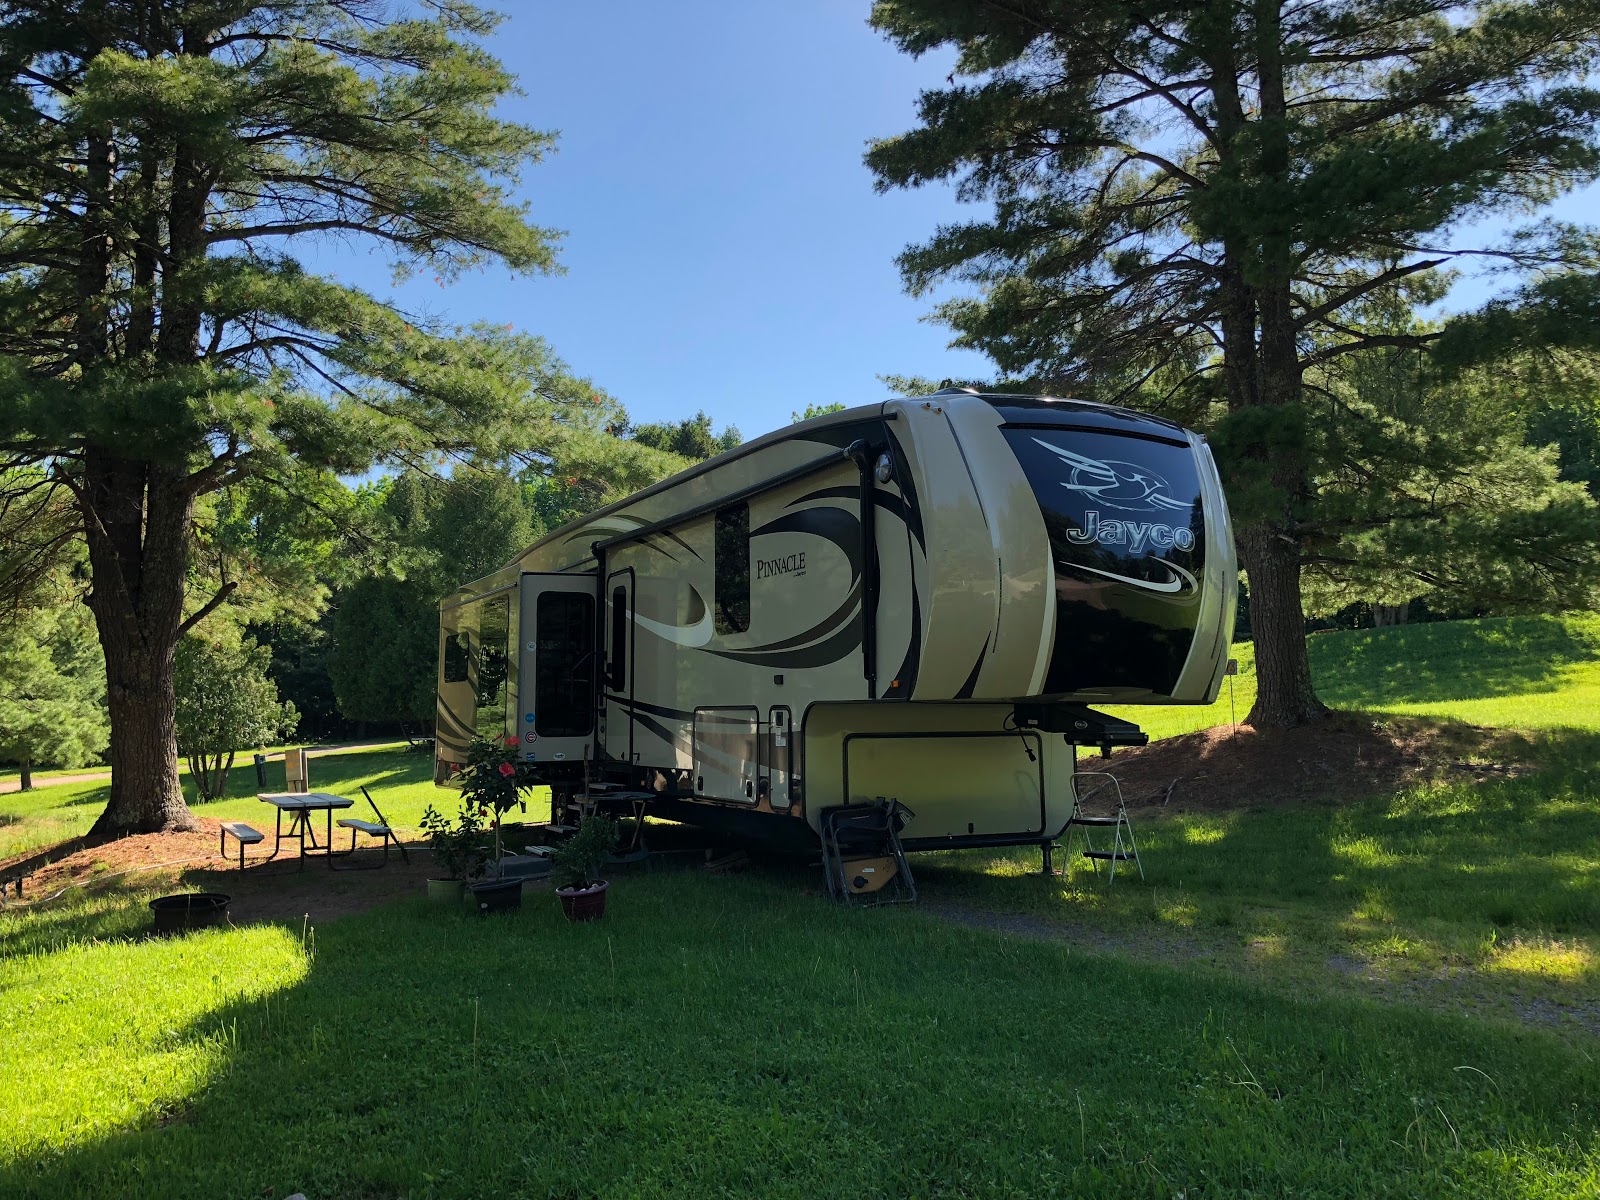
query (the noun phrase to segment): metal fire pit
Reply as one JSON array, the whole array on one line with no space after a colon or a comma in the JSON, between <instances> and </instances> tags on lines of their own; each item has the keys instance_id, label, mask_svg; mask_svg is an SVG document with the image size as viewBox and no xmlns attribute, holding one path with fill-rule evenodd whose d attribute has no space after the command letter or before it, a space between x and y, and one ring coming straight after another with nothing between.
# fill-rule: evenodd
<instances>
[{"instance_id":1,"label":"metal fire pit","mask_svg":"<svg viewBox=\"0 0 1600 1200\"><path fill-rule=\"evenodd\" d=\"M153 930L156 934L174 934L225 924L231 896L217 893L196 892L159 897L149 902L154 921Z\"/></svg>"}]
</instances>

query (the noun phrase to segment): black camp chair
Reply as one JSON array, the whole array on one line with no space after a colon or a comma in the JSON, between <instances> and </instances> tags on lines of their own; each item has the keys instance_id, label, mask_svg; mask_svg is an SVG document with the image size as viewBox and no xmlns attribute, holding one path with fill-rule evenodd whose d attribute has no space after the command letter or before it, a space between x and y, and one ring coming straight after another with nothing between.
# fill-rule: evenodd
<instances>
[{"instance_id":1,"label":"black camp chair","mask_svg":"<svg viewBox=\"0 0 1600 1200\"><path fill-rule=\"evenodd\" d=\"M386 865L390 844L394 845L400 852L403 862L409 864L409 859L405 846L396 837L392 829L365 787L361 785L360 790L377 818L377 823L357 818L341 818L336 822L340 826L351 830L351 846L349 850L341 853L341 857L355 854L357 834L362 833L381 839L383 854L382 859L376 863L339 866L330 859L330 867L340 870L357 870L378 869Z\"/></svg>"}]
</instances>

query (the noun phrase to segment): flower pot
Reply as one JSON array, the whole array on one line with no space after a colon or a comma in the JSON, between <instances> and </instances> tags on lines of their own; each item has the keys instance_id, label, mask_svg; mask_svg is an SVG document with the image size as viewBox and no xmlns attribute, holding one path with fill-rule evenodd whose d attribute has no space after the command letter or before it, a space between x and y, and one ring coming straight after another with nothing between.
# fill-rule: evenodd
<instances>
[{"instance_id":1,"label":"flower pot","mask_svg":"<svg viewBox=\"0 0 1600 1200\"><path fill-rule=\"evenodd\" d=\"M564 913L569 920L575 922L596 920L603 916L609 882L598 881L583 889L557 888Z\"/></svg>"},{"instance_id":2,"label":"flower pot","mask_svg":"<svg viewBox=\"0 0 1600 1200\"><path fill-rule=\"evenodd\" d=\"M175 934L223 924L226 920L230 897L224 894L199 892L173 895L152 899L149 904L153 917L153 931L158 934Z\"/></svg>"},{"instance_id":3,"label":"flower pot","mask_svg":"<svg viewBox=\"0 0 1600 1200\"><path fill-rule=\"evenodd\" d=\"M456 879L438 879L428 878L427 883L427 893L430 900L436 903L445 904L455 904L460 902L464 884L462 880Z\"/></svg>"},{"instance_id":4,"label":"flower pot","mask_svg":"<svg viewBox=\"0 0 1600 1200\"><path fill-rule=\"evenodd\" d=\"M512 911L520 908L521 903L523 879L519 877L487 881L469 884L467 890L471 901L481 916L491 912Z\"/></svg>"}]
</instances>

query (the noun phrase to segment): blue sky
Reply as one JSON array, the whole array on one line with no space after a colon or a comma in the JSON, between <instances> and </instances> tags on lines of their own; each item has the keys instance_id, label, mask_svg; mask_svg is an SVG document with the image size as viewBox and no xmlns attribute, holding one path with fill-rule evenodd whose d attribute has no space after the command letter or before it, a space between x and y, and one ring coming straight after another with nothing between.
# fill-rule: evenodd
<instances>
[{"instance_id":1,"label":"blue sky","mask_svg":"<svg viewBox=\"0 0 1600 1200\"><path fill-rule=\"evenodd\" d=\"M566 275L515 279L491 269L442 288L427 278L394 288L381 256L325 245L320 267L418 310L461 323L487 319L546 337L568 363L621 400L636 421L674 419L702 409L751 437L783 424L810 401L862 403L888 395L879 373L978 378L993 373L983 355L947 350L948 331L921 320L930 302L904 296L893 260L900 249L963 213L947 188L875 194L861 157L867 140L911 128L918 91L943 83L950 57L907 58L865 25L870 0L810 0L797 4L704 0L679 5L622 0L603 5L501 0L509 16L490 47L520 79L526 95L508 104L506 115L561 134L558 153L527 172L523 186L536 223L568 231L560 256ZM1593 220L1600 193L1592 187L1557 206L1563 220ZM1450 308L1478 303L1489 285L1469 280L1452 294Z\"/></svg>"},{"instance_id":2,"label":"blue sky","mask_svg":"<svg viewBox=\"0 0 1600 1200\"><path fill-rule=\"evenodd\" d=\"M776 427L811 401L864 403L889 394L875 376L889 371L939 377L988 374L982 355L945 350L946 330L920 321L929 304L903 295L893 256L960 210L946 189L876 196L861 158L867 139L910 128L919 89L942 81L950 63L901 55L867 27L865 0L814 0L794 5L726 2L573 4L501 2L510 15L490 47L520 79L526 95L507 106L507 116L560 133L559 153L527 171L524 188L536 223L565 230L563 276L514 278L490 269L443 288L428 278L393 289L381 256L326 247L319 266L416 309L461 322L484 319L545 336L568 363L621 400L635 420L669 419L704 410L750 437Z\"/></svg>"}]
</instances>

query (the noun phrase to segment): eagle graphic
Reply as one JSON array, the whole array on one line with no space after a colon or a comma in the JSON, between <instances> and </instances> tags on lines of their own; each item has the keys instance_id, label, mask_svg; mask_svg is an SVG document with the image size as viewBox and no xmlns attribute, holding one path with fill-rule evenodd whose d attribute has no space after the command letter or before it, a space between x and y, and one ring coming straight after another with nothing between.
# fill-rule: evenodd
<instances>
[{"instance_id":1,"label":"eagle graphic","mask_svg":"<svg viewBox=\"0 0 1600 1200\"><path fill-rule=\"evenodd\" d=\"M1098 503L1114 508L1130 511L1157 509L1178 512L1189 512L1190 505L1169 496L1170 486L1165 479L1136 464L1113 460L1095 460L1034 437L1036 443L1058 457L1071 468L1069 477L1061 482L1062 487L1085 494Z\"/></svg>"}]
</instances>

